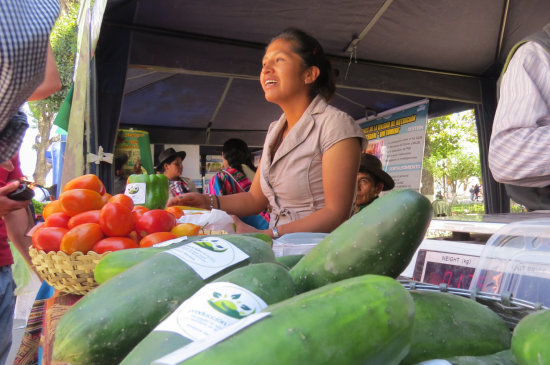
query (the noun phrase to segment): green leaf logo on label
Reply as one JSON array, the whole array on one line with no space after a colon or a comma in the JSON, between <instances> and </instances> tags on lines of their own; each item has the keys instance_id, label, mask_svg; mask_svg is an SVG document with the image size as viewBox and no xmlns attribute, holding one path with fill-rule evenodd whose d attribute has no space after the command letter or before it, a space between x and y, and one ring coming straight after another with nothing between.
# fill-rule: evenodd
<instances>
[{"instance_id":1,"label":"green leaf logo on label","mask_svg":"<svg viewBox=\"0 0 550 365\"><path fill-rule=\"evenodd\" d=\"M215 242L205 241L194 241L195 244L205 249L215 252L223 252L227 250L227 248L222 245Z\"/></svg>"},{"instance_id":2,"label":"green leaf logo on label","mask_svg":"<svg viewBox=\"0 0 550 365\"><path fill-rule=\"evenodd\" d=\"M137 185L130 185L128 188L128 193L131 194L136 194L139 190L139 186Z\"/></svg>"},{"instance_id":3,"label":"green leaf logo on label","mask_svg":"<svg viewBox=\"0 0 550 365\"><path fill-rule=\"evenodd\" d=\"M229 295L225 295L218 292L215 292L211 294L214 298L208 300L208 302L212 308L219 312L236 319L241 319L256 312L256 310L251 308L240 300L242 295L238 293Z\"/></svg>"}]
</instances>

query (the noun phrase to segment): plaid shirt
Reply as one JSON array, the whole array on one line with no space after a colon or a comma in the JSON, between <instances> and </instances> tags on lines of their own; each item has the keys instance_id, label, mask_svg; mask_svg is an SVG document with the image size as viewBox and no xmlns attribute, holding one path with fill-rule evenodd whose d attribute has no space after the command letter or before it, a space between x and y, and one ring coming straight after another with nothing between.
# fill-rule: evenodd
<instances>
[{"instance_id":1,"label":"plaid shirt","mask_svg":"<svg viewBox=\"0 0 550 365\"><path fill-rule=\"evenodd\" d=\"M50 33L59 12L58 0L0 0L0 162L10 159L19 149L24 133L28 125L24 114L17 111L44 79L47 49Z\"/></svg>"}]
</instances>

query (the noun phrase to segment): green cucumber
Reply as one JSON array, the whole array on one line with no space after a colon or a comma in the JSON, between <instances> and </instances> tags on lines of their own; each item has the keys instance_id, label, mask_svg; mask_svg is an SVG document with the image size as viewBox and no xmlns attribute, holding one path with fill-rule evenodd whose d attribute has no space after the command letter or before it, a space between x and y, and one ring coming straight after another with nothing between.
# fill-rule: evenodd
<instances>
[{"instance_id":1,"label":"green cucumber","mask_svg":"<svg viewBox=\"0 0 550 365\"><path fill-rule=\"evenodd\" d=\"M203 280L191 267L172 254L166 252L157 254L107 281L87 294L62 317L57 327L53 353L53 359L74 365L111 364L117 363L165 317L205 284L235 269L252 263L267 262L275 262L272 249L262 240L250 236L236 235L226 235L225 239L248 255L248 258L223 269L212 276ZM228 245L216 246L204 236L194 247L195 251L203 257L207 254L218 257L233 257L238 253ZM191 249L190 244L173 249L181 252L184 247Z\"/></svg>"},{"instance_id":2,"label":"green cucumber","mask_svg":"<svg viewBox=\"0 0 550 365\"><path fill-rule=\"evenodd\" d=\"M104 256L95 267L94 272L94 279L100 285L112 277L121 273L134 265L147 259L158 253L199 239L205 236L192 236L187 238L183 237L179 240L175 239L173 243L168 246L130 249L123 250L112 252ZM247 233L239 235L251 236L265 241L268 245L272 246L272 239L268 235L260 233ZM210 235L208 237L224 237L227 235Z\"/></svg>"},{"instance_id":3,"label":"green cucumber","mask_svg":"<svg viewBox=\"0 0 550 365\"><path fill-rule=\"evenodd\" d=\"M511 350L508 349L494 354L482 356L458 356L445 359L436 359L422 362L415 365L518 365Z\"/></svg>"},{"instance_id":4,"label":"green cucumber","mask_svg":"<svg viewBox=\"0 0 550 365\"><path fill-rule=\"evenodd\" d=\"M401 364L403 365L414 364L426 360L456 356L475 356L488 355L510 348L511 333L503 319L487 307L473 300L447 293L419 291L411 291L415 306L415 317L413 334L410 352Z\"/></svg>"},{"instance_id":5,"label":"green cucumber","mask_svg":"<svg viewBox=\"0 0 550 365\"><path fill-rule=\"evenodd\" d=\"M429 200L414 190L397 190L389 193L377 199L334 230L300 260L290 271L297 285L298 292L304 292L334 282L351 277L367 274L373 274L397 277L407 266L424 237L432 216L432 208Z\"/></svg>"},{"instance_id":6,"label":"green cucumber","mask_svg":"<svg viewBox=\"0 0 550 365\"><path fill-rule=\"evenodd\" d=\"M377 364L390 365L398 364L408 351L411 337L414 313L414 305L408 292L395 280L388 277L372 275L365 275L325 286L294 297L268 307L263 311L271 314L252 324L186 361L186 365L234 364L291 365Z\"/></svg>"},{"instance_id":7,"label":"green cucumber","mask_svg":"<svg viewBox=\"0 0 550 365\"><path fill-rule=\"evenodd\" d=\"M304 256L303 254L297 254L295 255L291 255L281 256L276 258L276 261L284 266L288 269L290 269L296 265Z\"/></svg>"},{"instance_id":8,"label":"green cucumber","mask_svg":"<svg viewBox=\"0 0 550 365\"><path fill-rule=\"evenodd\" d=\"M519 365L531 365L550 364L550 347L547 345L550 338L550 310L547 309L534 312L521 319L514 329L511 348Z\"/></svg>"},{"instance_id":9,"label":"green cucumber","mask_svg":"<svg viewBox=\"0 0 550 365\"><path fill-rule=\"evenodd\" d=\"M168 246L162 247L154 247L138 248L115 251L107 254L100 260L94 269L94 279L98 284L102 284L112 277L119 274L138 263L150 258L154 255L165 250L181 246L183 244L194 241L199 237L194 236L189 238L183 238L180 240L175 239L173 243Z\"/></svg>"},{"instance_id":10,"label":"green cucumber","mask_svg":"<svg viewBox=\"0 0 550 365\"><path fill-rule=\"evenodd\" d=\"M215 283L233 283L255 294L263 300L267 305L274 304L295 295L295 289L294 284L287 270L280 265L271 263L259 263L236 269L214 281L200 290L205 291ZM127 355L120 365L128 365L149 364L153 361L178 349L194 341L175 332L156 329L150 333ZM201 296L196 294L183 303L182 306L192 304L196 311L204 310L203 307L209 307L210 303L206 299L214 297L205 297L200 292ZM165 321L169 320L178 323L183 319L168 317ZM204 321L204 317L208 316L208 313L203 315L196 315L200 321ZM195 320L191 325L197 325Z\"/></svg>"}]
</instances>

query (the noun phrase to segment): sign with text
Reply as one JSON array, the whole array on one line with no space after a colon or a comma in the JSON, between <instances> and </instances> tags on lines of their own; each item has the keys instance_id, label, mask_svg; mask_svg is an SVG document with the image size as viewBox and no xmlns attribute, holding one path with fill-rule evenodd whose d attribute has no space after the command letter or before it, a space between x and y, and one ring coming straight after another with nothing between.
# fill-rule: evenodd
<instances>
[{"instance_id":1,"label":"sign with text","mask_svg":"<svg viewBox=\"0 0 550 365\"><path fill-rule=\"evenodd\" d=\"M420 250L418 254L413 279L422 282L437 285L444 283L453 288L469 289L474 273L479 261L479 257L475 256L454 253L424 250Z\"/></svg>"},{"instance_id":2,"label":"sign with text","mask_svg":"<svg viewBox=\"0 0 550 365\"><path fill-rule=\"evenodd\" d=\"M381 160L383 168L395 180L395 189L413 189L419 191L420 187L426 128L428 105L428 99L396 108L380 114L359 124L363 130L369 142L365 152L375 155Z\"/></svg>"}]
</instances>

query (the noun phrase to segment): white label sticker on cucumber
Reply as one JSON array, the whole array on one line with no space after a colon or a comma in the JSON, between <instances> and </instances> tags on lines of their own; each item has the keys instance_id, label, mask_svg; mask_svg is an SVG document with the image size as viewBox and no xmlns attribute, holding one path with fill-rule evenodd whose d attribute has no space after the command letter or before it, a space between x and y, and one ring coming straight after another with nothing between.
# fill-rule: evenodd
<instances>
[{"instance_id":1,"label":"white label sticker on cucumber","mask_svg":"<svg viewBox=\"0 0 550 365\"><path fill-rule=\"evenodd\" d=\"M204 351L218 343L223 341L231 336L256 322L261 320L269 316L271 312L260 312L248 316L238 321L232 325L228 326L201 340L193 342L159 359L152 362L152 365L176 365Z\"/></svg>"},{"instance_id":2,"label":"white label sticker on cucumber","mask_svg":"<svg viewBox=\"0 0 550 365\"><path fill-rule=\"evenodd\" d=\"M165 247L178 243L187 239L187 236L182 236L177 238L164 241L158 243L153 245L152 247Z\"/></svg>"},{"instance_id":3,"label":"white label sticker on cucumber","mask_svg":"<svg viewBox=\"0 0 550 365\"><path fill-rule=\"evenodd\" d=\"M230 242L218 237L206 237L201 239L180 247L168 250L163 252L173 255L177 257L188 265L204 280L227 268L248 258L248 255Z\"/></svg>"},{"instance_id":4,"label":"white label sticker on cucumber","mask_svg":"<svg viewBox=\"0 0 550 365\"><path fill-rule=\"evenodd\" d=\"M156 327L153 331L167 331L176 333L193 341L197 341L210 336L214 333L250 315L261 311L268 306L263 300L251 291L229 282L217 282L208 284L199 290L194 295L184 302L167 318Z\"/></svg>"},{"instance_id":5,"label":"white label sticker on cucumber","mask_svg":"<svg viewBox=\"0 0 550 365\"><path fill-rule=\"evenodd\" d=\"M132 200L134 204L145 204L146 202L146 183L142 182L137 182L139 183L131 183L126 185L124 194L130 197Z\"/></svg>"}]
</instances>

